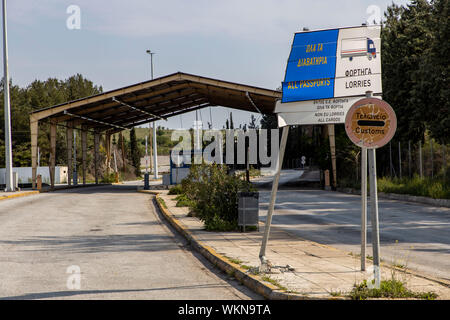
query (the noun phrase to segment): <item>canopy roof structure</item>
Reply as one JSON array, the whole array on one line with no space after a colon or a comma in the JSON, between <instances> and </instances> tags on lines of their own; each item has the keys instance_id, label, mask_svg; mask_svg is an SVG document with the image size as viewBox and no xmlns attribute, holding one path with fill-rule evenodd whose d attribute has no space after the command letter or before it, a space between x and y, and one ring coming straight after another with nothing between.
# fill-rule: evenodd
<instances>
[{"instance_id":1,"label":"canopy roof structure","mask_svg":"<svg viewBox=\"0 0 450 320\"><path fill-rule=\"evenodd\" d=\"M109 174L111 154L111 148L110 139L112 134L141 125L210 106L220 106L267 114L273 113L275 108L275 102L283 97L281 92L267 89L203 77L179 72L152 80L136 84L77 100L34 111L30 115L32 173L32 180L33 190L37 185L37 170L39 122L50 122L50 173L51 187L54 188L56 144L56 125L66 126L67 150L68 184L71 184L73 158L72 151L74 140L72 133L74 129L81 130L82 156L82 170L83 184L86 184L87 135L88 131L94 133L94 147L95 181L99 182L99 154L100 134L105 136L104 142L107 161L107 174Z\"/></svg>"},{"instance_id":2,"label":"canopy roof structure","mask_svg":"<svg viewBox=\"0 0 450 320\"><path fill-rule=\"evenodd\" d=\"M163 119L210 106L221 106L254 112L269 114L274 112L276 100L281 99L281 92L262 88L219 80L179 72L173 74L96 95L35 111L30 116L30 121L50 121L56 123L70 121L75 126L81 125L99 132L107 131L112 133L157 120Z\"/></svg>"}]
</instances>

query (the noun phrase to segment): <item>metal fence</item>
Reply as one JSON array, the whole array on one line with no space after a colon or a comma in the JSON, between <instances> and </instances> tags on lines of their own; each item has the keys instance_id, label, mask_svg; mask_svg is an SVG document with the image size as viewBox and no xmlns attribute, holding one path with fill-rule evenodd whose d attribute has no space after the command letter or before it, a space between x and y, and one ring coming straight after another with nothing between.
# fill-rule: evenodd
<instances>
[{"instance_id":1,"label":"metal fence","mask_svg":"<svg viewBox=\"0 0 450 320\"><path fill-rule=\"evenodd\" d=\"M401 178L408 177L412 177L416 174L422 178L428 177L433 178L439 175L445 175L445 169L448 163L448 149L446 145L437 144L433 139L427 139L424 143L420 142L404 141L391 141L384 149L384 158L388 161L388 165L384 164L384 175Z\"/></svg>"}]
</instances>

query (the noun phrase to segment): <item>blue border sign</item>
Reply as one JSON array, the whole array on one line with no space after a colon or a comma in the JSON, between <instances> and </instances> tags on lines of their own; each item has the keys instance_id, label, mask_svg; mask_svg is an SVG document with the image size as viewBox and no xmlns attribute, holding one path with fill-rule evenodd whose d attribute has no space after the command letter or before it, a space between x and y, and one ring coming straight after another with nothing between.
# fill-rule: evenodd
<instances>
[{"instance_id":1,"label":"blue border sign","mask_svg":"<svg viewBox=\"0 0 450 320\"><path fill-rule=\"evenodd\" d=\"M301 101L315 100L364 95L366 91L371 91L375 94L381 93L381 64L377 54L380 50L379 27L365 27L357 27L301 32L295 34L286 68L285 78L282 84L282 103Z\"/></svg>"}]
</instances>

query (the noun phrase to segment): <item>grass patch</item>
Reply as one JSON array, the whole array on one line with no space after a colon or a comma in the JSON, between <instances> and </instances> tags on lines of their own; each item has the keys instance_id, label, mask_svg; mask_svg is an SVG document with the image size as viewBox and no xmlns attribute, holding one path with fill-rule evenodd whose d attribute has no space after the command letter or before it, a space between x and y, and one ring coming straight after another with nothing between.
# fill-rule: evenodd
<instances>
[{"instance_id":1,"label":"grass patch","mask_svg":"<svg viewBox=\"0 0 450 320\"><path fill-rule=\"evenodd\" d=\"M244 262L241 260L236 258L232 258L227 256L225 256L229 261L235 264L241 265Z\"/></svg>"},{"instance_id":2,"label":"grass patch","mask_svg":"<svg viewBox=\"0 0 450 320\"><path fill-rule=\"evenodd\" d=\"M442 178L421 178L416 175L412 179L408 178L394 178L384 177L377 180L377 188L379 192L402 194L429 197L436 199L450 199L450 185Z\"/></svg>"},{"instance_id":3,"label":"grass patch","mask_svg":"<svg viewBox=\"0 0 450 320\"><path fill-rule=\"evenodd\" d=\"M330 292L330 295L334 297L338 297L342 296L342 292L340 291L334 291Z\"/></svg>"},{"instance_id":4,"label":"grass patch","mask_svg":"<svg viewBox=\"0 0 450 320\"><path fill-rule=\"evenodd\" d=\"M405 287L404 283L398 280L393 279L389 280L385 280L381 281L379 289L369 288L365 279L361 284L354 286L353 290L349 293L349 297L354 300L363 300L373 298L404 298L411 298L429 300L433 300L437 298L437 294L430 292L414 292L409 290Z\"/></svg>"},{"instance_id":5,"label":"grass patch","mask_svg":"<svg viewBox=\"0 0 450 320\"><path fill-rule=\"evenodd\" d=\"M158 197L156 198L158 203L163 207L166 209L167 209L167 206L164 200L164 199Z\"/></svg>"},{"instance_id":6,"label":"grass patch","mask_svg":"<svg viewBox=\"0 0 450 320\"><path fill-rule=\"evenodd\" d=\"M243 268L245 270L251 270L253 267L254 269L254 267L243 264L241 264L241 268Z\"/></svg>"},{"instance_id":7,"label":"grass patch","mask_svg":"<svg viewBox=\"0 0 450 320\"><path fill-rule=\"evenodd\" d=\"M270 276L263 276L261 279L264 281L268 282L272 284L282 290L287 291L289 290L285 287L286 286L281 285L278 281L274 279L269 277Z\"/></svg>"},{"instance_id":8,"label":"grass patch","mask_svg":"<svg viewBox=\"0 0 450 320\"><path fill-rule=\"evenodd\" d=\"M175 198L176 202L177 200L176 207L193 207L193 202L184 194L180 194Z\"/></svg>"}]
</instances>

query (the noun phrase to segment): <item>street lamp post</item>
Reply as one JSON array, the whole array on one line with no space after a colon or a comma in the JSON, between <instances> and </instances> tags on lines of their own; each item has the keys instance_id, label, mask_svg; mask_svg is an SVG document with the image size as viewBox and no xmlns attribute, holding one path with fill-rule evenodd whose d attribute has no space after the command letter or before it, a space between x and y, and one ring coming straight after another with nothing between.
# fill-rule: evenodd
<instances>
[{"instance_id":1,"label":"street lamp post","mask_svg":"<svg viewBox=\"0 0 450 320\"><path fill-rule=\"evenodd\" d=\"M7 38L6 6L6 0L3 0L3 47L4 69L3 87L4 97L4 108L5 130L5 161L6 175L5 179L6 187L5 191L10 192L14 191L13 181L12 162L12 151L11 128L11 118L10 120L11 113L10 107L9 84L8 59Z\"/></svg>"},{"instance_id":2,"label":"street lamp post","mask_svg":"<svg viewBox=\"0 0 450 320\"><path fill-rule=\"evenodd\" d=\"M153 162L154 174L154 178L157 179L158 179L158 171L157 152L157 148L156 129L156 120L154 120L153 123L153 156L154 160ZM153 56L155 53L150 50L147 50L146 53L150 55L151 61L151 80L153 80Z\"/></svg>"}]
</instances>

